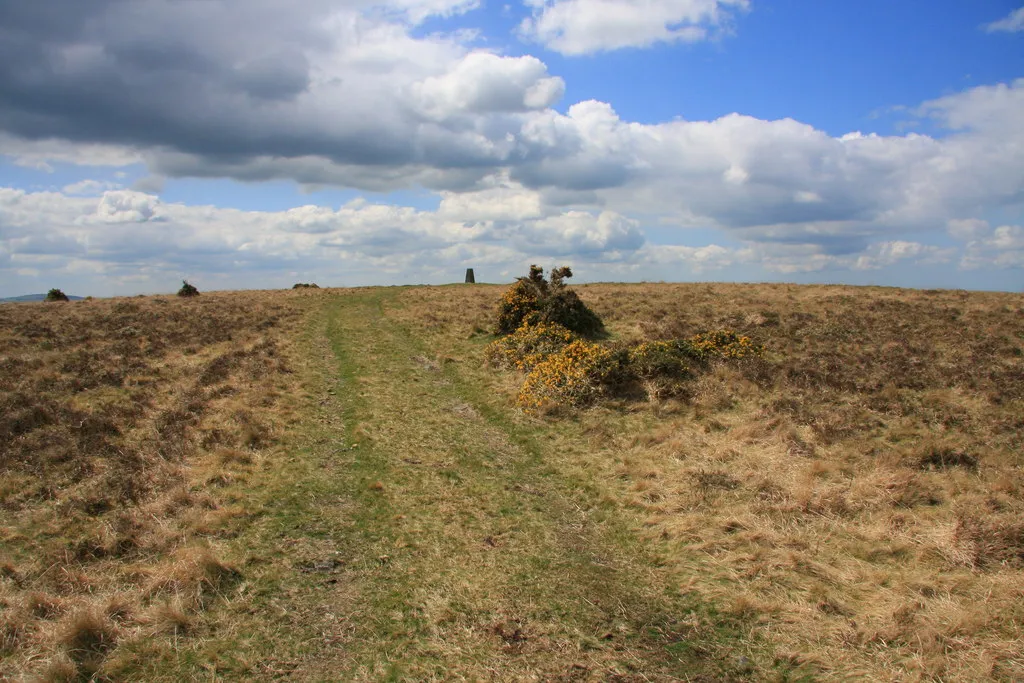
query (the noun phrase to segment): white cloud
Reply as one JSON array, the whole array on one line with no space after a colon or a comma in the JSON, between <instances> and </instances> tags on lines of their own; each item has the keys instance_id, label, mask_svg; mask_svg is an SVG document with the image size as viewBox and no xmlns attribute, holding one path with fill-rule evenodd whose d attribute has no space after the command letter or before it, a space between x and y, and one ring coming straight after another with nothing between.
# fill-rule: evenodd
<instances>
[{"instance_id":1,"label":"white cloud","mask_svg":"<svg viewBox=\"0 0 1024 683\"><path fill-rule=\"evenodd\" d=\"M1018 115L1024 105L1024 78L1018 78L1012 82L978 86L965 91L926 102L916 110L918 114L933 117L949 128L974 133L998 133L1008 135L1018 135L1024 131L1024 119Z\"/></svg>"},{"instance_id":2,"label":"white cloud","mask_svg":"<svg viewBox=\"0 0 1024 683\"><path fill-rule=\"evenodd\" d=\"M647 244L638 251L633 259L639 268L656 268L666 266L682 269L681 273L691 272L696 273L718 270L738 264L749 263L755 260L755 252L749 248L730 248L715 244L697 247L680 245L659 245Z\"/></svg>"},{"instance_id":3,"label":"white cloud","mask_svg":"<svg viewBox=\"0 0 1024 683\"><path fill-rule=\"evenodd\" d=\"M526 3L534 8L533 16L521 22L520 32L525 38L542 43L549 49L568 55L579 55L631 47L647 47L656 43L695 42L710 39L727 26L733 11L748 8L749 0L651 0L644 2L633 0L530 0Z\"/></svg>"},{"instance_id":4,"label":"white cloud","mask_svg":"<svg viewBox=\"0 0 1024 683\"><path fill-rule=\"evenodd\" d=\"M513 243L526 253L537 252L555 255L579 255L588 256L608 252L632 252L644 245L644 238L636 221L609 211L604 211L597 215L587 212L573 210L537 221L513 238Z\"/></svg>"},{"instance_id":5,"label":"white cloud","mask_svg":"<svg viewBox=\"0 0 1024 683\"><path fill-rule=\"evenodd\" d=\"M951 218L989 208L1020 206L1024 201L1024 123L1018 113L1024 110L1024 79L1009 84L976 88L924 104L925 110L955 130L942 138L916 134L884 136L855 133L834 137L794 120L766 121L734 114L712 121L675 121L658 124L639 124L621 120L606 103L588 102L573 105L565 115L550 111L528 114L519 136L528 162L511 167L511 177L525 186L593 191L602 207L623 213L648 215L668 223L721 227L739 238L769 242L814 244L836 251L861 251L866 243L901 230L933 231Z\"/></svg>"},{"instance_id":6,"label":"white cloud","mask_svg":"<svg viewBox=\"0 0 1024 683\"><path fill-rule=\"evenodd\" d=\"M990 233L991 229L988 222L980 219L950 219L947 224L947 232L953 237L959 240L966 241L976 240Z\"/></svg>"},{"instance_id":7,"label":"white cloud","mask_svg":"<svg viewBox=\"0 0 1024 683\"><path fill-rule=\"evenodd\" d=\"M919 263L940 263L950 261L955 253L954 249L944 249L936 246L913 242L897 240L877 243L870 246L865 253L857 257L851 268L858 270L874 270L893 265L902 261L913 261Z\"/></svg>"},{"instance_id":8,"label":"white cloud","mask_svg":"<svg viewBox=\"0 0 1024 683\"><path fill-rule=\"evenodd\" d=\"M549 107L559 99L564 91L564 81L560 78L548 76L546 66L533 56L509 58L478 51L469 53L443 75L430 77L411 86L413 100L424 114L432 119L443 120L460 113L484 114L498 112L518 112Z\"/></svg>"},{"instance_id":9,"label":"white cloud","mask_svg":"<svg viewBox=\"0 0 1024 683\"><path fill-rule=\"evenodd\" d=\"M1005 250L1019 250L1024 249L1024 227L1018 226L1005 225L996 228L992 236L987 243L996 249Z\"/></svg>"},{"instance_id":10,"label":"white cloud","mask_svg":"<svg viewBox=\"0 0 1024 683\"><path fill-rule=\"evenodd\" d=\"M969 270L983 269L1024 268L1024 226L1012 225L1004 225L996 228L990 233L981 235L969 243L960 263L961 268Z\"/></svg>"},{"instance_id":11,"label":"white cloud","mask_svg":"<svg viewBox=\"0 0 1024 683\"><path fill-rule=\"evenodd\" d=\"M966 248L960 261L960 268L967 270L976 270L984 268L1005 268L1024 267L1024 227L1015 225L1003 225L993 229L987 221L979 219L953 219L948 222L947 231L953 237L966 243Z\"/></svg>"},{"instance_id":12,"label":"white cloud","mask_svg":"<svg viewBox=\"0 0 1024 683\"><path fill-rule=\"evenodd\" d=\"M545 206L539 195L506 180L478 193L446 196L436 211L356 200L338 208L309 205L282 211L250 211L160 202L155 196L129 191L109 191L99 201L57 193L36 193L0 188L0 280L10 280L32 270L78 278L96 292L97 284L158 291L181 278L198 276L225 286L288 286L295 280L354 278L350 283L440 281L456 279L460 267L482 267L491 280L509 279L530 263L571 263L592 278L615 273L644 277L666 272L676 279L733 268L751 278L757 273L805 274L826 271L871 270L892 266L947 262L959 256L961 269L1021 267L1024 263L1024 228L1002 225L967 245L963 252L920 242L885 240L865 243L860 249L838 253L816 244L775 241L771 234L736 246L651 244L646 239L639 220L610 210L592 211Z\"/></svg>"},{"instance_id":13,"label":"white cloud","mask_svg":"<svg viewBox=\"0 0 1024 683\"><path fill-rule=\"evenodd\" d=\"M1024 6L1018 9L1013 11L1003 19L984 25L985 30L989 32L1019 32L1024 31Z\"/></svg>"},{"instance_id":14,"label":"white cloud","mask_svg":"<svg viewBox=\"0 0 1024 683\"><path fill-rule=\"evenodd\" d=\"M157 212L160 202L157 197L143 193L127 190L117 190L104 192L93 214L80 217L83 222L112 223L139 223L154 220L157 216Z\"/></svg>"},{"instance_id":15,"label":"white cloud","mask_svg":"<svg viewBox=\"0 0 1024 683\"><path fill-rule=\"evenodd\" d=\"M440 192L442 198L438 211L440 215L450 220L469 222L484 221L521 221L539 218L546 214L540 192L525 189L520 185L500 179L495 179L495 186L482 189L478 191L460 193L445 191Z\"/></svg>"},{"instance_id":16,"label":"white cloud","mask_svg":"<svg viewBox=\"0 0 1024 683\"><path fill-rule=\"evenodd\" d=\"M119 184L114 182L89 179L86 179L64 186L63 192L70 195L97 196L108 190L117 189L121 187Z\"/></svg>"},{"instance_id":17,"label":"white cloud","mask_svg":"<svg viewBox=\"0 0 1024 683\"><path fill-rule=\"evenodd\" d=\"M37 193L4 205L3 239L24 240L3 248L40 250L107 249L121 255L167 252L228 254L262 264L342 253L427 268L402 245L402 240L433 257L457 258L461 246L494 259L534 253L629 262L661 253L644 241L642 228L719 230L724 252L700 246L664 251L683 263L738 263L744 249L754 249L749 261L783 272L901 263L941 257L927 242L942 231L962 241L968 263L1011 263L1015 232L994 230L974 216L1019 216L1024 193L1024 80L977 87L924 103L911 111L941 124L941 134L876 135L853 132L838 137L794 119L764 120L735 113L712 120L639 123L621 118L609 103L591 100L554 110L567 85L539 59L479 49L472 32L424 35L417 25L429 16L469 12L477 0L309 0L282 12L283 0L221 0L205 3L50 0L51 11L4 27L22 45L48 45L46 54L13 50L14 41L0 41L0 63L19 64L17 85L27 96L0 102L0 152L22 165L145 165L150 177L96 200L68 196L114 189L91 182L73 183L54 201L72 214L52 243L23 233L23 224L50 231L37 217L52 214ZM650 0L642 13L625 0L535 0L528 30L534 38L568 54L719 35L748 3L740 0ZM441 206L435 212L392 206L303 207L271 214L161 204L156 197L164 177L227 178L243 181L286 179L304 186L341 187L385 192L408 188L433 190ZM146 251L142 235L156 246Z\"/></svg>"},{"instance_id":18,"label":"white cloud","mask_svg":"<svg viewBox=\"0 0 1024 683\"><path fill-rule=\"evenodd\" d=\"M123 140L123 146L0 138L0 147L28 163L50 163L60 157L87 162L145 163L153 178L133 187L150 195L161 190L160 177L232 178L243 181L287 179L305 186L338 186L385 192L404 187L436 190L449 220L476 223L542 219L555 206L596 216L605 211L660 224L723 229L732 240L813 245L832 255L860 252L871 242L898 239L896 232L940 230L951 219L1024 204L1024 80L979 87L924 103L917 111L949 129L943 136L849 134L836 137L793 119L768 121L733 113L714 120L641 124L622 119L608 103L591 100L572 104L564 114L552 109L566 84L534 56L509 57L468 47L463 36L414 36L410 26L424 13L462 12L474 4L458 0L432 0L382 5L355 0L303 2L302 12L282 13L277 0L255 0L231 32L225 29L240 0L186 4L155 0L146 11L115 12L102 3L66 5L90 21L63 48L67 53L58 74L48 62L30 73L46 76L36 85L80 97L37 120L38 112L17 111L5 119L108 140ZM720 26L747 3L706 0L653 2L651 17L679 16L680 25ZM577 4L535 4L539 19L548 13ZM98 112L85 126L78 110Z\"/></svg>"},{"instance_id":19,"label":"white cloud","mask_svg":"<svg viewBox=\"0 0 1024 683\"><path fill-rule=\"evenodd\" d=\"M0 156L9 156L16 165L51 172L53 163L61 163L86 166L101 166L122 167L143 162L143 157L139 151L126 146L94 143L76 143L56 138L28 140L0 131Z\"/></svg>"},{"instance_id":20,"label":"white cloud","mask_svg":"<svg viewBox=\"0 0 1024 683\"><path fill-rule=\"evenodd\" d=\"M310 205L283 211L248 211L160 202L155 196L124 190L106 192L99 201L55 193L32 193L0 187L0 253L23 268L45 257L52 259L49 266L54 272L69 269L72 259L117 273L148 267L153 273L204 272L210 276L242 271L252 278L265 269L279 270L294 263L320 269L340 259L351 262L371 261L400 271L404 264L422 271L447 267L454 258L461 262L485 259L506 263L563 256L613 260L643 244L644 237L635 221L611 212L560 211L543 208L534 194L513 188L496 188L481 193L472 200L483 208L489 196L498 202L491 215L502 216L502 203L520 193L533 208L520 212L519 220L459 220L458 213L473 203L431 211L356 200L336 209Z\"/></svg>"}]
</instances>

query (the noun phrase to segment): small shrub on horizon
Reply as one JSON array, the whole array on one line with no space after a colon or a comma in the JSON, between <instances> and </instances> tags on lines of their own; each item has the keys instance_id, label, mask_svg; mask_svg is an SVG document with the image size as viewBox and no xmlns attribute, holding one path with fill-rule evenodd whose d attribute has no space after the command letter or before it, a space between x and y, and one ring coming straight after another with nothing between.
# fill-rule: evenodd
<instances>
[{"instance_id":1,"label":"small shrub on horizon","mask_svg":"<svg viewBox=\"0 0 1024 683\"><path fill-rule=\"evenodd\" d=\"M69 297L61 290L57 288L53 288L48 291L44 301L51 302L57 302L61 301L65 302L69 301Z\"/></svg>"},{"instance_id":2,"label":"small shrub on horizon","mask_svg":"<svg viewBox=\"0 0 1024 683\"><path fill-rule=\"evenodd\" d=\"M315 283L295 283L292 289L319 289L319 286Z\"/></svg>"},{"instance_id":3,"label":"small shrub on horizon","mask_svg":"<svg viewBox=\"0 0 1024 683\"><path fill-rule=\"evenodd\" d=\"M200 293L198 289L187 281L183 279L183 284L177 293L177 296L182 297L191 297L198 296Z\"/></svg>"}]
</instances>

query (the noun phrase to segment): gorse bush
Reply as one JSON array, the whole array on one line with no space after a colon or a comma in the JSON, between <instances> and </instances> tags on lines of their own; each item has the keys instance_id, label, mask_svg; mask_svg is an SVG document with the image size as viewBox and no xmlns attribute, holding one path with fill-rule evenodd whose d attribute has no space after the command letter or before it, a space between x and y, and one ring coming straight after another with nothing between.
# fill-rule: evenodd
<instances>
[{"instance_id":1,"label":"gorse bush","mask_svg":"<svg viewBox=\"0 0 1024 683\"><path fill-rule=\"evenodd\" d=\"M764 350L762 346L754 342L750 337L739 334L732 330L718 330L698 334L682 342L676 342L679 346L681 352L686 353L699 360L706 360L714 358L727 359L738 359L761 356Z\"/></svg>"},{"instance_id":2,"label":"gorse bush","mask_svg":"<svg viewBox=\"0 0 1024 683\"><path fill-rule=\"evenodd\" d=\"M491 343L484 354L491 366L527 373L518 397L519 406L529 411L555 405L584 406L602 397L646 395L650 400L686 394L687 383L713 362L725 362L761 356L764 350L749 337L727 330L710 331L679 340L643 342L632 346L615 348L584 340L563 326L555 323L538 322L536 317L529 317L516 331Z\"/></svg>"},{"instance_id":3,"label":"gorse bush","mask_svg":"<svg viewBox=\"0 0 1024 683\"><path fill-rule=\"evenodd\" d=\"M559 351L546 355L535 364L528 374L518 396L518 405L530 411L550 405L584 406L591 403L608 391L607 379L616 371L616 356L606 347L577 338Z\"/></svg>"},{"instance_id":4,"label":"gorse bush","mask_svg":"<svg viewBox=\"0 0 1024 683\"><path fill-rule=\"evenodd\" d=\"M697 371L704 369L713 362L722 362L762 356L764 350L749 337L738 334L730 330L718 330L698 334L686 339L645 342L629 348L622 373L627 382L633 382L639 385L648 398L654 399L687 394L687 382L695 377Z\"/></svg>"},{"instance_id":5,"label":"gorse bush","mask_svg":"<svg viewBox=\"0 0 1024 683\"><path fill-rule=\"evenodd\" d=\"M690 375L690 368L687 362L689 354L685 353L677 342L670 341L655 341L642 343L627 350L628 367L638 378L645 379L668 376L675 377L684 377Z\"/></svg>"},{"instance_id":6,"label":"gorse bush","mask_svg":"<svg viewBox=\"0 0 1024 683\"><path fill-rule=\"evenodd\" d=\"M198 296L200 293L196 287L184 280L183 279L183 284L177 293L178 297L191 297Z\"/></svg>"},{"instance_id":7,"label":"gorse bush","mask_svg":"<svg viewBox=\"0 0 1024 683\"><path fill-rule=\"evenodd\" d=\"M747 336L738 334L731 330L717 330L697 334L687 339L645 342L636 345L628 349L628 366L639 378L649 378L659 376L684 376L689 374L692 367L705 365L714 360L740 359L761 356L764 348Z\"/></svg>"},{"instance_id":8,"label":"gorse bush","mask_svg":"<svg viewBox=\"0 0 1024 683\"><path fill-rule=\"evenodd\" d=\"M498 318L495 333L501 335L509 335L517 330L526 322L556 323L579 335L590 337L601 335L604 331L603 321L590 309L586 306L576 293L565 285L565 280L573 276L568 266L551 270L550 279L545 279L542 268L532 265L528 276L519 278L506 292L499 305Z\"/></svg>"},{"instance_id":9,"label":"gorse bush","mask_svg":"<svg viewBox=\"0 0 1024 683\"><path fill-rule=\"evenodd\" d=\"M534 291L530 286L520 279L505 292L499 304L498 318L495 333L499 335L509 335L513 333L529 320L537 320L538 301Z\"/></svg>"},{"instance_id":10,"label":"gorse bush","mask_svg":"<svg viewBox=\"0 0 1024 683\"><path fill-rule=\"evenodd\" d=\"M44 301L51 302L56 302L61 301L65 302L69 301L68 296L59 289L53 288L48 291Z\"/></svg>"},{"instance_id":11,"label":"gorse bush","mask_svg":"<svg viewBox=\"0 0 1024 683\"><path fill-rule=\"evenodd\" d=\"M526 322L514 332L491 343L486 350L486 357L489 364L496 367L527 372L548 355L558 352L579 338L568 329L556 323L536 323Z\"/></svg>"},{"instance_id":12,"label":"gorse bush","mask_svg":"<svg viewBox=\"0 0 1024 683\"><path fill-rule=\"evenodd\" d=\"M764 350L750 338L728 329L704 332L685 339L646 342L615 348L587 341L583 337L604 334L604 324L564 282L573 274L568 267L554 268L546 280L542 268L533 265L527 277L519 278L504 294L499 305L496 333L503 336L489 345L485 353L487 361L492 366L527 373L517 403L528 411L551 405L584 406L603 396L630 396L645 395L649 398L686 394L685 385L701 369L716 361L728 361L760 356Z\"/></svg>"}]
</instances>

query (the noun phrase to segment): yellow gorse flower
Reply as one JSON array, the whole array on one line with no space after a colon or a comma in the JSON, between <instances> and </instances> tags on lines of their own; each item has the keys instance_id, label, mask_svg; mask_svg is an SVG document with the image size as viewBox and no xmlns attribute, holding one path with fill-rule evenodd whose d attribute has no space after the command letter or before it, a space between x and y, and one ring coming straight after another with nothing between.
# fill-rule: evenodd
<instances>
[{"instance_id":1,"label":"yellow gorse flower","mask_svg":"<svg viewBox=\"0 0 1024 683\"><path fill-rule=\"evenodd\" d=\"M630 377L648 382L679 382L691 377L691 362L699 363L713 358L729 360L761 355L764 349L749 337L730 330L718 330L701 333L684 340L643 342L623 352L615 352L604 346L583 340L562 325L541 321L530 315L513 333L490 344L486 351L487 360L492 365L527 373L518 396L518 404L528 412L549 404L580 406L593 402L614 384ZM510 303L518 302L518 294L512 289L503 298Z\"/></svg>"},{"instance_id":2,"label":"yellow gorse flower","mask_svg":"<svg viewBox=\"0 0 1024 683\"><path fill-rule=\"evenodd\" d=\"M511 334L491 343L486 351L487 360L495 366L527 372L549 355L556 352L577 339L576 335L560 325L553 323L527 321Z\"/></svg>"},{"instance_id":3,"label":"yellow gorse flower","mask_svg":"<svg viewBox=\"0 0 1024 683\"><path fill-rule=\"evenodd\" d=\"M559 352L551 354L536 364L527 376L518 398L519 405L528 410L541 407L546 404L557 403L577 406L589 403L602 392L602 380L611 359L611 352L603 346L581 340L574 340Z\"/></svg>"},{"instance_id":4,"label":"yellow gorse flower","mask_svg":"<svg viewBox=\"0 0 1024 683\"><path fill-rule=\"evenodd\" d=\"M693 349L706 356L717 356L723 358L737 359L752 356L759 356L763 354L763 347L754 343L750 337L738 334L732 330L719 330L697 334L690 338L689 342Z\"/></svg>"}]
</instances>

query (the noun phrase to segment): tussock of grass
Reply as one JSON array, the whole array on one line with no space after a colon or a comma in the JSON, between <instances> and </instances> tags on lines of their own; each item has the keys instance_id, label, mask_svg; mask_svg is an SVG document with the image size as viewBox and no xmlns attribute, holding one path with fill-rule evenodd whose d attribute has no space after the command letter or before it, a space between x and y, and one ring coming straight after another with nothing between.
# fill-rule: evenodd
<instances>
[{"instance_id":1,"label":"tussock of grass","mask_svg":"<svg viewBox=\"0 0 1024 683\"><path fill-rule=\"evenodd\" d=\"M239 570L217 558L208 546L198 546L179 550L171 560L169 565L156 571L157 575L148 588L147 594L151 596L167 594L173 594L193 607L201 607L211 599L221 594L241 577Z\"/></svg>"},{"instance_id":2,"label":"tussock of grass","mask_svg":"<svg viewBox=\"0 0 1024 683\"><path fill-rule=\"evenodd\" d=\"M118 627L104 614L87 607L73 614L62 626L56 641L62 646L68 657L76 666L81 676L87 678L96 672L109 652L114 648L120 635Z\"/></svg>"},{"instance_id":3,"label":"tussock of grass","mask_svg":"<svg viewBox=\"0 0 1024 683\"><path fill-rule=\"evenodd\" d=\"M158 602L151 607L145 619L150 634L168 634L176 638L190 635L197 625L197 621L193 611L178 595Z\"/></svg>"},{"instance_id":4,"label":"tussock of grass","mask_svg":"<svg viewBox=\"0 0 1024 683\"><path fill-rule=\"evenodd\" d=\"M61 653L53 656L43 665L40 679L49 683L70 683L81 680L85 672L81 672L78 665L66 654Z\"/></svg>"}]
</instances>

